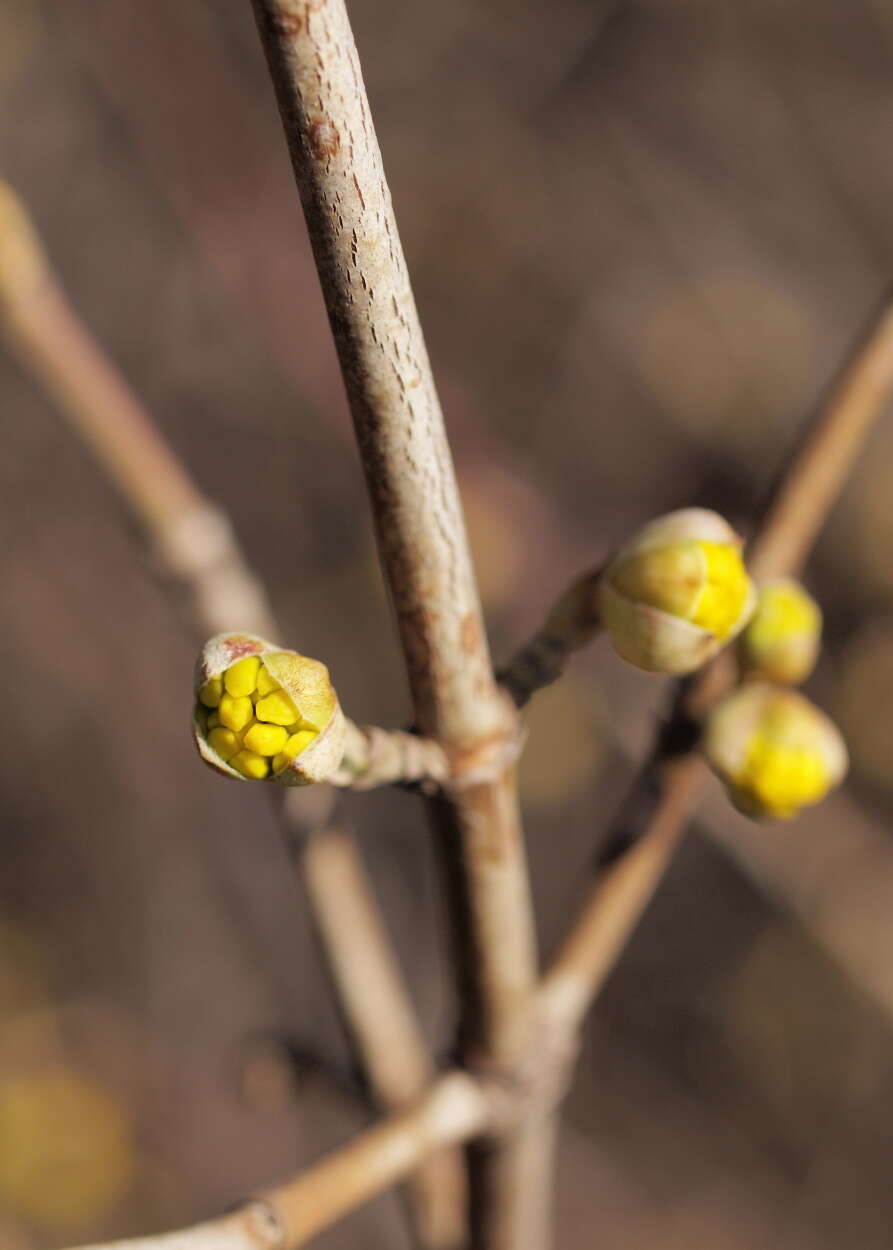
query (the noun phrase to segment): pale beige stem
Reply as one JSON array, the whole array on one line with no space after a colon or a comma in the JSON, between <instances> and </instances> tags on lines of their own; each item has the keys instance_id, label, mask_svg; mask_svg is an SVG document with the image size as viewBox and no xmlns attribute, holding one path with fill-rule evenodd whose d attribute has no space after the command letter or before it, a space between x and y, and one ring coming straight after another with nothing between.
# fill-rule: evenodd
<instances>
[{"instance_id":1,"label":"pale beige stem","mask_svg":"<svg viewBox=\"0 0 893 1250\"><path fill-rule=\"evenodd\" d=\"M235 1213L178 1232L90 1245L79 1250L296 1250L355 1207L407 1176L427 1157L482 1133L491 1121L491 1100L479 1082L461 1072L444 1074L415 1105L387 1119L283 1185L271 1189Z\"/></svg>"},{"instance_id":2,"label":"pale beige stem","mask_svg":"<svg viewBox=\"0 0 893 1250\"><path fill-rule=\"evenodd\" d=\"M193 611L203 630L238 629L265 634L272 632L271 615L260 584L247 567L225 514L200 493L126 382L69 305L50 268L23 207L9 188L0 182L0 326L10 347L44 390L55 400L59 411L91 451L146 530L165 569L191 593Z\"/></svg>"},{"instance_id":3,"label":"pale beige stem","mask_svg":"<svg viewBox=\"0 0 893 1250\"><path fill-rule=\"evenodd\" d=\"M433 1064L418 1023L402 989L403 979L365 873L355 839L331 829L324 837L310 836L299 851L305 887L314 903L314 911L328 960L332 963L347 1024L353 1034L357 1052L366 1057L366 1070L377 1101L385 1110L395 1111L417 1099L434 1078ZM467 1215L467 1182L460 1154L451 1150L430 1155L408 1180L413 1218L424 1247L462 1246ZM351 900L349 908L334 916L327 902L336 896Z\"/></svg>"},{"instance_id":4,"label":"pale beige stem","mask_svg":"<svg viewBox=\"0 0 893 1250\"><path fill-rule=\"evenodd\" d=\"M435 793L449 777L449 762L442 748L435 741L413 734L371 726L359 726L348 720L344 755L338 772L331 778L332 784L361 790L388 784L416 785L424 791Z\"/></svg>"},{"instance_id":5,"label":"pale beige stem","mask_svg":"<svg viewBox=\"0 0 893 1250\"><path fill-rule=\"evenodd\" d=\"M652 897L683 833L686 821L701 790L706 770L697 757L688 756L666 768L661 781L661 797L650 821L627 851L595 878L576 921L553 960L541 984L537 1003L547 1027L573 1034L580 1025L593 999L597 995Z\"/></svg>"},{"instance_id":6,"label":"pale beige stem","mask_svg":"<svg viewBox=\"0 0 893 1250\"><path fill-rule=\"evenodd\" d=\"M785 575L795 576L802 567L859 454L874 423L889 407L893 393L893 296L889 292L842 369L825 402L772 491L761 524L748 548L748 565L755 580L762 581Z\"/></svg>"},{"instance_id":7,"label":"pale beige stem","mask_svg":"<svg viewBox=\"0 0 893 1250\"><path fill-rule=\"evenodd\" d=\"M586 573L571 584L556 602L542 627L516 654L499 674L500 682L518 707L523 707L536 691L551 684L560 677L571 655L589 643L601 628L598 600L598 586L601 573L600 568Z\"/></svg>"},{"instance_id":8,"label":"pale beige stem","mask_svg":"<svg viewBox=\"0 0 893 1250\"><path fill-rule=\"evenodd\" d=\"M872 426L889 404L893 390L893 304L888 297L860 344L856 346L828 400L805 431L772 492L749 546L749 567L759 580L798 573ZM576 1028L609 973L634 926L654 892L702 792L708 773L694 748L669 760L657 749L635 784L648 789L655 785L654 768L658 769L658 797L649 824L633 845L598 878L543 981L538 1002L543 1014ZM669 732L659 731L671 742L674 729L700 721L707 707L735 683L738 669L729 650L679 688Z\"/></svg>"},{"instance_id":9,"label":"pale beige stem","mask_svg":"<svg viewBox=\"0 0 893 1250\"><path fill-rule=\"evenodd\" d=\"M468 956L463 972L466 1041L478 1061L509 1070L524 1046L527 1010L536 972L532 911L512 768L495 766L516 738L515 717L493 676L446 433L404 259L348 17L342 0L254 0L254 9L274 85L347 392L373 508L380 554L398 619L420 732L439 741L452 761L453 785L447 811L453 828L447 840L459 886L459 914L468 924L461 946ZM502 1244L515 1250L532 1246L526 1228L517 1227L513 1239ZM512 1199L506 1186L491 1201L506 1204Z\"/></svg>"},{"instance_id":10,"label":"pale beige stem","mask_svg":"<svg viewBox=\"0 0 893 1250\"><path fill-rule=\"evenodd\" d=\"M67 303L21 202L0 182L0 324L10 344L93 454L151 537L165 569L188 589L196 631L203 636L236 630L281 638L262 586L249 569L224 514L202 495L132 391ZM336 993L376 1098L388 1109L397 1106L391 1089L379 1090L377 1076L387 1062L417 1071L425 1043L354 847L354 873L332 881L319 871L309 892ZM439 747L399 733L352 728L343 784L378 784L399 779L417 781L446 775L445 759ZM442 1250L458 1244L455 1229L466 1204L458 1154L428 1166L412 1195L415 1220L428 1250ZM380 1002L356 995L345 957L346 933L357 936L359 914L367 920L362 937L363 964L382 992ZM316 830L313 845L322 856L329 833L323 829L331 811L331 794L319 786L310 798ZM289 794L280 812L293 841L304 835L307 794ZM351 853L347 833L332 831L342 861ZM419 1095L430 1073L429 1060L423 1078L407 1086L405 1101ZM410 778L399 778L400 763L410 765Z\"/></svg>"}]
</instances>

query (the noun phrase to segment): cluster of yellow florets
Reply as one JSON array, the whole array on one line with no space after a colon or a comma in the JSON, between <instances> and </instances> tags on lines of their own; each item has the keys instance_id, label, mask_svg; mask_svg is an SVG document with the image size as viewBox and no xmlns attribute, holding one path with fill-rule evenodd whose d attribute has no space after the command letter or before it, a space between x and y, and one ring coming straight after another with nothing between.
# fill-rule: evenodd
<instances>
[{"instance_id":1,"label":"cluster of yellow florets","mask_svg":"<svg viewBox=\"0 0 893 1250\"><path fill-rule=\"evenodd\" d=\"M789 819L805 806L818 802L845 777L848 755L842 738L834 723L806 697L788 688L757 680L747 682L719 702L710 715L705 732L705 750L708 760L726 785L733 803L746 814L760 818Z\"/></svg>"},{"instance_id":2,"label":"cluster of yellow florets","mask_svg":"<svg viewBox=\"0 0 893 1250\"><path fill-rule=\"evenodd\" d=\"M652 521L616 554L604 571L599 585L599 608L602 621L619 654L634 665L652 672L686 674L700 667L744 629L753 611L756 595L741 554L741 540L720 516L705 509L685 509Z\"/></svg>"},{"instance_id":3,"label":"cluster of yellow florets","mask_svg":"<svg viewBox=\"0 0 893 1250\"><path fill-rule=\"evenodd\" d=\"M228 765L247 778L262 779L289 766L319 734L316 727L303 719L294 702L267 670L259 656L250 655L236 661L221 674L211 678L202 685L198 693L200 723L210 747Z\"/></svg>"},{"instance_id":4,"label":"cluster of yellow florets","mask_svg":"<svg viewBox=\"0 0 893 1250\"><path fill-rule=\"evenodd\" d=\"M785 578L761 586L756 610L740 641L739 654L745 684L722 700L711 713L704 736L707 758L725 783L733 803L746 814L760 818L789 819L802 808L819 801L844 778L847 766L846 746L832 721L804 696L790 689L810 675L819 651L822 619L819 607L799 583Z\"/></svg>"},{"instance_id":5,"label":"cluster of yellow florets","mask_svg":"<svg viewBox=\"0 0 893 1250\"><path fill-rule=\"evenodd\" d=\"M682 674L693 672L736 638L744 685L718 702L706 726L705 749L709 762L725 783L734 804L752 816L788 819L804 806L819 801L846 774L846 749L834 724L806 698L789 689L809 676L818 654L822 619L820 608L799 583L782 579L763 586L757 594L742 557L740 540L719 515L702 509L683 509L650 522L610 560L599 579L600 616L620 656L647 671Z\"/></svg>"}]
</instances>

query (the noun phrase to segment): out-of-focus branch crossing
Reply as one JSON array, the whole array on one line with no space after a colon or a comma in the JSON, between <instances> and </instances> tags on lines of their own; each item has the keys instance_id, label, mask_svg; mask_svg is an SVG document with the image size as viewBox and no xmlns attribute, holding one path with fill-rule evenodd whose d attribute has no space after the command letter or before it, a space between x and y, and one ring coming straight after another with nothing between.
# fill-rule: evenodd
<instances>
[{"instance_id":1,"label":"out-of-focus branch crossing","mask_svg":"<svg viewBox=\"0 0 893 1250\"><path fill-rule=\"evenodd\" d=\"M513 708L560 674L564 661L598 629L593 591L597 574L588 574L561 599L542 629L507 668L501 691L491 668L443 424L407 277L347 18L341 0L254 0L306 214L369 484L382 559L394 595L421 732L430 736L413 744L356 730L352 757L355 776L378 769L382 779L444 783L439 805L455 854L457 926L467 961L462 1067L437 1076L421 1038L351 839L333 831L302 842L304 871L342 1000L382 1105L399 1109L355 1141L228 1215L186 1230L85 1248L100 1250L294 1250L366 1198L416 1172L417 1211L442 1214L420 1225L425 1246L460 1246L464 1236L464 1190L453 1147L485 1140L491 1148L477 1156L482 1201L470 1243L480 1250L545 1250L549 1243L548 1193L556 1110L583 1017L656 889L700 794L706 773L693 747L702 713L736 678L728 653L681 686L636 785L649 796L644 827L615 830L612 861L600 873L551 966L537 984L531 907L512 767L519 733ZM210 633L233 627L234 603L240 626L275 635L270 612L221 515L196 490L121 379L71 312L43 262L14 199L0 198L0 308L8 341L56 399L141 518L170 570L190 589L196 616ZM893 307L888 300L817 419L806 432L775 488L750 546L751 569L759 580L799 570L870 427L893 392Z\"/></svg>"}]
</instances>

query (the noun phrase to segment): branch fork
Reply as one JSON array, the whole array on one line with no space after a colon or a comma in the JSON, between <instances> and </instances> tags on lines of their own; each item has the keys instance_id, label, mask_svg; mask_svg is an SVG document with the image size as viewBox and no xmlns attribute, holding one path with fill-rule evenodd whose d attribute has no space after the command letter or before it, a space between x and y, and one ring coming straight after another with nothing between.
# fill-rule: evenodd
<instances>
[{"instance_id":1,"label":"branch fork","mask_svg":"<svg viewBox=\"0 0 893 1250\"><path fill-rule=\"evenodd\" d=\"M360 784L375 775L442 786L436 805L456 886L457 935L463 955L462 1067L436 1077L402 987L357 884L358 860L338 860L337 842L309 838L300 850L330 849L308 873L338 984L366 1048L381 1060L388 1042L350 958L360 934L405 1016L395 1036L415 1067L405 1085L395 1067L372 1067L381 1103L402 1103L389 1117L342 1149L228 1216L180 1232L114 1244L134 1250L295 1250L352 1208L460 1143L487 1143L469 1156L482 1199L472 1211L474 1250L546 1250L550 1241L548 1193L557 1106L569 1079L583 1017L660 879L700 792L705 770L693 752L657 746L640 780L655 796L644 830L600 875L544 977L538 976L532 909L513 768L522 741L506 690L517 707L559 674L568 656L597 632L597 571L588 573L563 596L540 632L507 669L501 691L492 671L449 452L343 0L254 0L342 367L375 515L381 557L397 609L421 737L353 726L347 769ZM74 417L153 534L203 500L50 286L32 284L34 301L8 318L9 334ZM760 577L793 571L803 559L865 433L893 390L893 308L888 304L834 397L781 480L752 549ZM729 679L729 659L721 656L678 695L670 730L697 717ZM427 1241L430 1250L456 1250L465 1243L462 1225ZM340 873L351 899L347 910L333 885ZM209 601L196 594L198 611L211 614ZM197 585L198 565L182 572ZM461 1183L450 1195L464 1203Z\"/></svg>"}]
</instances>

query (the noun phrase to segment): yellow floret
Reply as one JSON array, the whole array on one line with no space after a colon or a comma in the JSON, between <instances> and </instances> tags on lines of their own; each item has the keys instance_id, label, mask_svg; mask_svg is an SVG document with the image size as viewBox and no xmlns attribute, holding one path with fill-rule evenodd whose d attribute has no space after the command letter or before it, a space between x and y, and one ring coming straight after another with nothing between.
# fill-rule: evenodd
<instances>
[{"instance_id":1,"label":"yellow floret","mask_svg":"<svg viewBox=\"0 0 893 1250\"><path fill-rule=\"evenodd\" d=\"M283 748L274 758L272 762L274 772L279 772L288 765L309 746L312 741L319 735L315 729L301 729L289 736Z\"/></svg>"},{"instance_id":2,"label":"yellow floret","mask_svg":"<svg viewBox=\"0 0 893 1250\"><path fill-rule=\"evenodd\" d=\"M758 650L782 643L791 638L816 637L821 629L821 612L814 600L796 583L779 581L761 589L756 612L747 630L746 639L749 645Z\"/></svg>"},{"instance_id":3,"label":"yellow floret","mask_svg":"<svg viewBox=\"0 0 893 1250\"><path fill-rule=\"evenodd\" d=\"M749 579L738 549L732 544L689 539L683 539L661 547L646 548L622 560L611 576L615 588L629 598L695 624L723 640L731 633L739 621L749 594Z\"/></svg>"},{"instance_id":4,"label":"yellow floret","mask_svg":"<svg viewBox=\"0 0 893 1250\"><path fill-rule=\"evenodd\" d=\"M754 734L744 766L734 782L738 797L762 813L782 818L792 816L800 807L819 801L830 787L831 781L826 763L817 750L772 742L764 732Z\"/></svg>"},{"instance_id":5,"label":"yellow floret","mask_svg":"<svg viewBox=\"0 0 893 1250\"><path fill-rule=\"evenodd\" d=\"M229 764L244 776L253 779L263 779L269 774L269 760L251 751L243 749L230 759Z\"/></svg>"},{"instance_id":6,"label":"yellow floret","mask_svg":"<svg viewBox=\"0 0 893 1250\"><path fill-rule=\"evenodd\" d=\"M287 726L300 719L300 715L289 697L280 689L257 701L256 712L258 719L278 725Z\"/></svg>"},{"instance_id":7,"label":"yellow floret","mask_svg":"<svg viewBox=\"0 0 893 1250\"><path fill-rule=\"evenodd\" d=\"M749 578L739 550L732 544L698 541L696 545L705 559L705 579L688 619L723 640L730 634L740 619L749 593Z\"/></svg>"},{"instance_id":8,"label":"yellow floret","mask_svg":"<svg viewBox=\"0 0 893 1250\"><path fill-rule=\"evenodd\" d=\"M219 704L223 688L223 679L220 675L210 679L202 685L199 691L199 699L202 704L209 708L216 708Z\"/></svg>"},{"instance_id":9,"label":"yellow floret","mask_svg":"<svg viewBox=\"0 0 893 1250\"><path fill-rule=\"evenodd\" d=\"M278 725L256 722L243 734L243 742L246 748L262 756L274 756L285 749L288 736L286 729Z\"/></svg>"},{"instance_id":10,"label":"yellow floret","mask_svg":"<svg viewBox=\"0 0 893 1250\"><path fill-rule=\"evenodd\" d=\"M292 758L297 757L317 736L317 731L308 729L302 729L288 737L284 750L285 754Z\"/></svg>"},{"instance_id":11,"label":"yellow floret","mask_svg":"<svg viewBox=\"0 0 893 1250\"><path fill-rule=\"evenodd\" d=\"M260 661L257 656L248 656L229 666L224 675L224 684L227 692L234 697L241 697L250 695L255 689L260 665Z\"/></svg>"},{"instance_id":12,"label":"yellow floret","mask_svg":"<svg viewBox=\"0 0 893 1250\"><path fill-rule=\"evenodd\" d=\"M264 667L261 665L257 679L257 690L260 697L264 696L279 688L278 684Z\"/></svg>"},{"instance_id":13,"label":"yellow floret","mask_svg":"<svg viewBox=\"0 0 893 1250\"><path fill-rule=\"evenodd\" d=\"M219 713L215 710L207 718L206 728L210 730L220 725Z\"/></svg>"},{"instance_id":14,"label":"yellow floret","mask_svg":"<svg viewBox=\"0 0 893 1250\"><path fill-rule=\"evenodd\" d=\"M254 710L250 697L235 697L225 692L221 697L218 710L218 714L222 725L236 732L242 731L253 718Z\"/></svg>"},{"instance_id":15,"label":"yellow floret","mask_svg":"<svg viewBox=\"0 0 893 1250\"><path fill-rule=\"evenodd\" d=\"M228 761L239 751L240 745L238 737L232 730L220 727L211 730L207 739L210 746L224 761Z\"/></svg>"}]
</instances>

